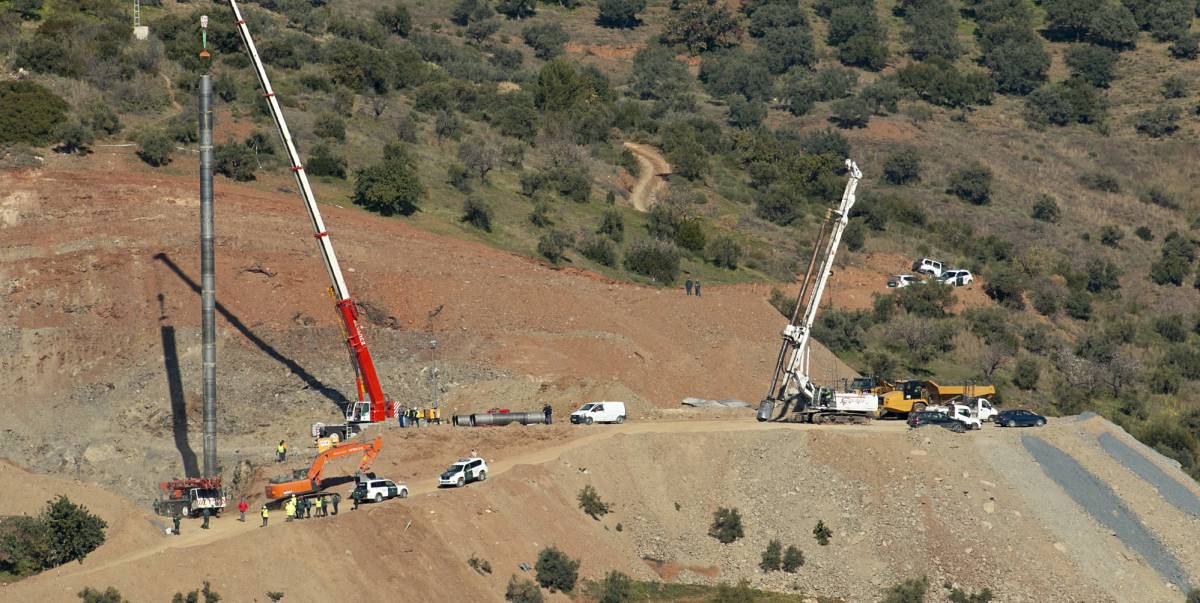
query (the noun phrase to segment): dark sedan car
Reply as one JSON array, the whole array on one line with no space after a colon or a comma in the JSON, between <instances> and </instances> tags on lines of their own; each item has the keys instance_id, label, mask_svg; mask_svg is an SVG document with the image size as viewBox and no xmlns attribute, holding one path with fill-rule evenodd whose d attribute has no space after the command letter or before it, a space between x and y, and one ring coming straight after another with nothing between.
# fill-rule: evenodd
<instances>
[{"instance_id":1,"label":"dark sedan car","mask_svg":"<svg viewBox=\"0 0 1200 603\"><path fill-rule=\"evenodd\" d=\"M1045 417L1024 409L1010 409L998 413L993 419L996 424L1001 426L1008 427L1044 426L1047 423Z\"/></svg>"},{"instance_id":2,"label":"dark sedan car","mask_svg":"<svg viewBox=\"0 0 1200 603\"><path fill-rule=\"evenodd\" d=\"M966 432L966 425L950 416L947 413L939 411L916 411L910 413L907 422L911 428L916 428L928 425L938 425L955 432Z\"/></svg>"}]
</instances>

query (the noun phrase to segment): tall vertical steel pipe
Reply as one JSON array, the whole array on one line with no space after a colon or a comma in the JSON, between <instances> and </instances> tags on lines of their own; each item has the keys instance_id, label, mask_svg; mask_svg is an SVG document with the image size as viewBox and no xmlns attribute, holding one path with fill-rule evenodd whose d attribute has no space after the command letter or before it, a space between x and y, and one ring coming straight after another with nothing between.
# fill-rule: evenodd
<instances>
[{"instance_id":1,"label":"tall vertical steel pipe","mask_svg":"<svg viewBox=\"0 0 1200 603\"><path fill-rule=\"evenodd\" d=\"M216 356L215 327L215 289L213 235L214 228L213 209L213 117L211 104L212 90L211 76L206 74L201 77L199 95L200 192L201 278L202 322L203 410L203 477L215 477L218 472L216 446Z\"/></svg>"}]
</instances>

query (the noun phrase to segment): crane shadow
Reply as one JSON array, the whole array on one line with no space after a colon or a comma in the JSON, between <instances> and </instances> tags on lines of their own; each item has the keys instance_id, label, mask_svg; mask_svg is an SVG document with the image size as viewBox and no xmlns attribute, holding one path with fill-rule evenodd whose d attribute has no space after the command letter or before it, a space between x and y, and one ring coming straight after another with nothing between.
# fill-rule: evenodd
<instances>
[{"instance_id":1,"label":"crane shadow","mask_svg":"<svg viewBox=\"0 0 1200 603\"><path fill-rule=\"evenodd\" d=\"M175 327L168 325L162 325L160 331L167 382L172 414L172 428L175 445L181 455L185 476L189 478L200 476L197 457L188 440L188 428L186 407L179 364ZM159 298L161 303L162 297L160 293Z\"/></svg>"},{"instance_id":2,"label":"crane shadow","mask_svg":"<svg viewBox=\"0 0 1200 603\"><path fill-rule=\"evenodd\" d=\"M325 384L309 372L300 364L284 355L268 343L259 337L236 316L219 302L214 305L217 312L234 328L266 355L286 367L290 373L302 380L306 385L336 405L343 414L350 401L336 389ZM190 277L164 253L159 253L152 257L161 262L199 296L201 290L200 285Z\"/></svg>"}]
</instances>

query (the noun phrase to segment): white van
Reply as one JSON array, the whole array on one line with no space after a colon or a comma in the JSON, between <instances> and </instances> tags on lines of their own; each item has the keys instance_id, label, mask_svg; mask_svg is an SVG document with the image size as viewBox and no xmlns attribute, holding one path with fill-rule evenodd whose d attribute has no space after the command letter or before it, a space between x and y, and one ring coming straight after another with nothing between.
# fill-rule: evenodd
<instances>
[{"instance_id":1,"label":"white van","mask_svg":"<svg viewBox=\"0 0 1200 603\"><path fill-rule=\"evenodd\" d=\"M570 419L571 423L575 424L610 423L623 423L626 418L626 408L624 402L601 401L585 404L571 414Z\"/></svg>"}]
</instances>

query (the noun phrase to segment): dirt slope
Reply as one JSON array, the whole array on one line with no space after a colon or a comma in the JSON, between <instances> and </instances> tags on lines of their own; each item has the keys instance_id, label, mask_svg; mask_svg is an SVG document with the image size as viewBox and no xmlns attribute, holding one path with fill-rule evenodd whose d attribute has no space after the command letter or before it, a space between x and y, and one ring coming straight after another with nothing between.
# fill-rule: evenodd
<instances>
[{"instance_id":1,"label":"dirt slope","mask_svg":"<svg viewBox=\"0 0 1200 603\"><path fill-rule=\"evenodd\" d=\"M675 578L698 583L748 578L758 586L865 601L876 598L881 588L912 575L928 575L935 586L948 582L970 589L992 588L999 601L1178 601L1182 595L1053 485L1042 485L1039 466L1021 457L1021 438L1032 433L1071 455L1091 473L1105 476L1120 467L1111 459L1097 454L1096 433L1113 431L1111 424L1060 420L1041 430L1009 430L988 426L984 431L958 435L942 430L907 431L899 421L846 427L763 424L744 420L628 423L622 426L475 429L433 428L419 433L432 447L421 450L427 456L450 452L434 442L470 436L510 442L537 434L540 441L527 449L482 449L494 469L488 481L459 490L432 490L427 483L413 482L415 497L347 511L334 518L259 527L225 518L206 533L189 521L182 537L165 537L136 551L100 549L93 557L0 590L0 601L73 601L73 592L87 585L114 585L135 601L163 600L180 587L209 579L228 600L263 601L266 590L282 590L301 600L322 600L367 583L361 601L393 600L397 592L428 601L501 601L504 583L520 562L532 562L540 548L552 543L583 560L582 576L595 578L614 568L648 580L657 577L642 558L654 558L683 569ZM1149 484L1121 477L1116 492L1193 577L1200 571L1200 558L1187 536L1197 519L1143 499L1155 492ZM801 546L808 561L798 575L764 574L757 569L758 555L772 537ZM715 507L733 505L741 509L747 537L731 545L720 545L704 533ZM615 510L599 522L577 510L575 495L584 484L594 485ZM810 529L819 518L835 532L831 546L814 544ZM473 554L490 561L496 571L490 576L477 575L465 563ZM400 445L417 432L387 429L388 445ZM1159 531L1173 522L1177 535Z\"/></svg>"},{"instance_id":2,"label":"dirt slope","mask_svg":"<svg viewBox=\"0 0 1200 603\"><path fill-rule=\"evenodd\" d=\"M41 470L65 472L146 496L156 481L194 467L199 447L199 329L197 213L194 178L157 173L110 154L70 162L78 171L55 168L55 157L44 170L0 173L0 212L4 245L0 252L0 389L15 400L39 402L0 405L3 423L25 427L0 440L0 455ZM325 217L352 292L367 310L364 328L389 395L404 403L426 402L432 397L428 369L436 362L428 342L433 339L447 413L493 407L536 408L550 402L562 413L589 399L624 399L637 417L656 408L675 408L683 397L760 399L775 355L781 320L759 292L713 287L700 299L681 292L612 282L585 271L558 269L477 244L445 238L353 209L325 207ZM294 194L236 185L219 178L216 188L218 359L222 461L230 469L238 460L267 461L275 440L304 438L312 421L337 419L335 402L352 392L354 382L303 210ZM818 348L812 365L818 380L852 372Z\"/></svg>"}]
</instances>

